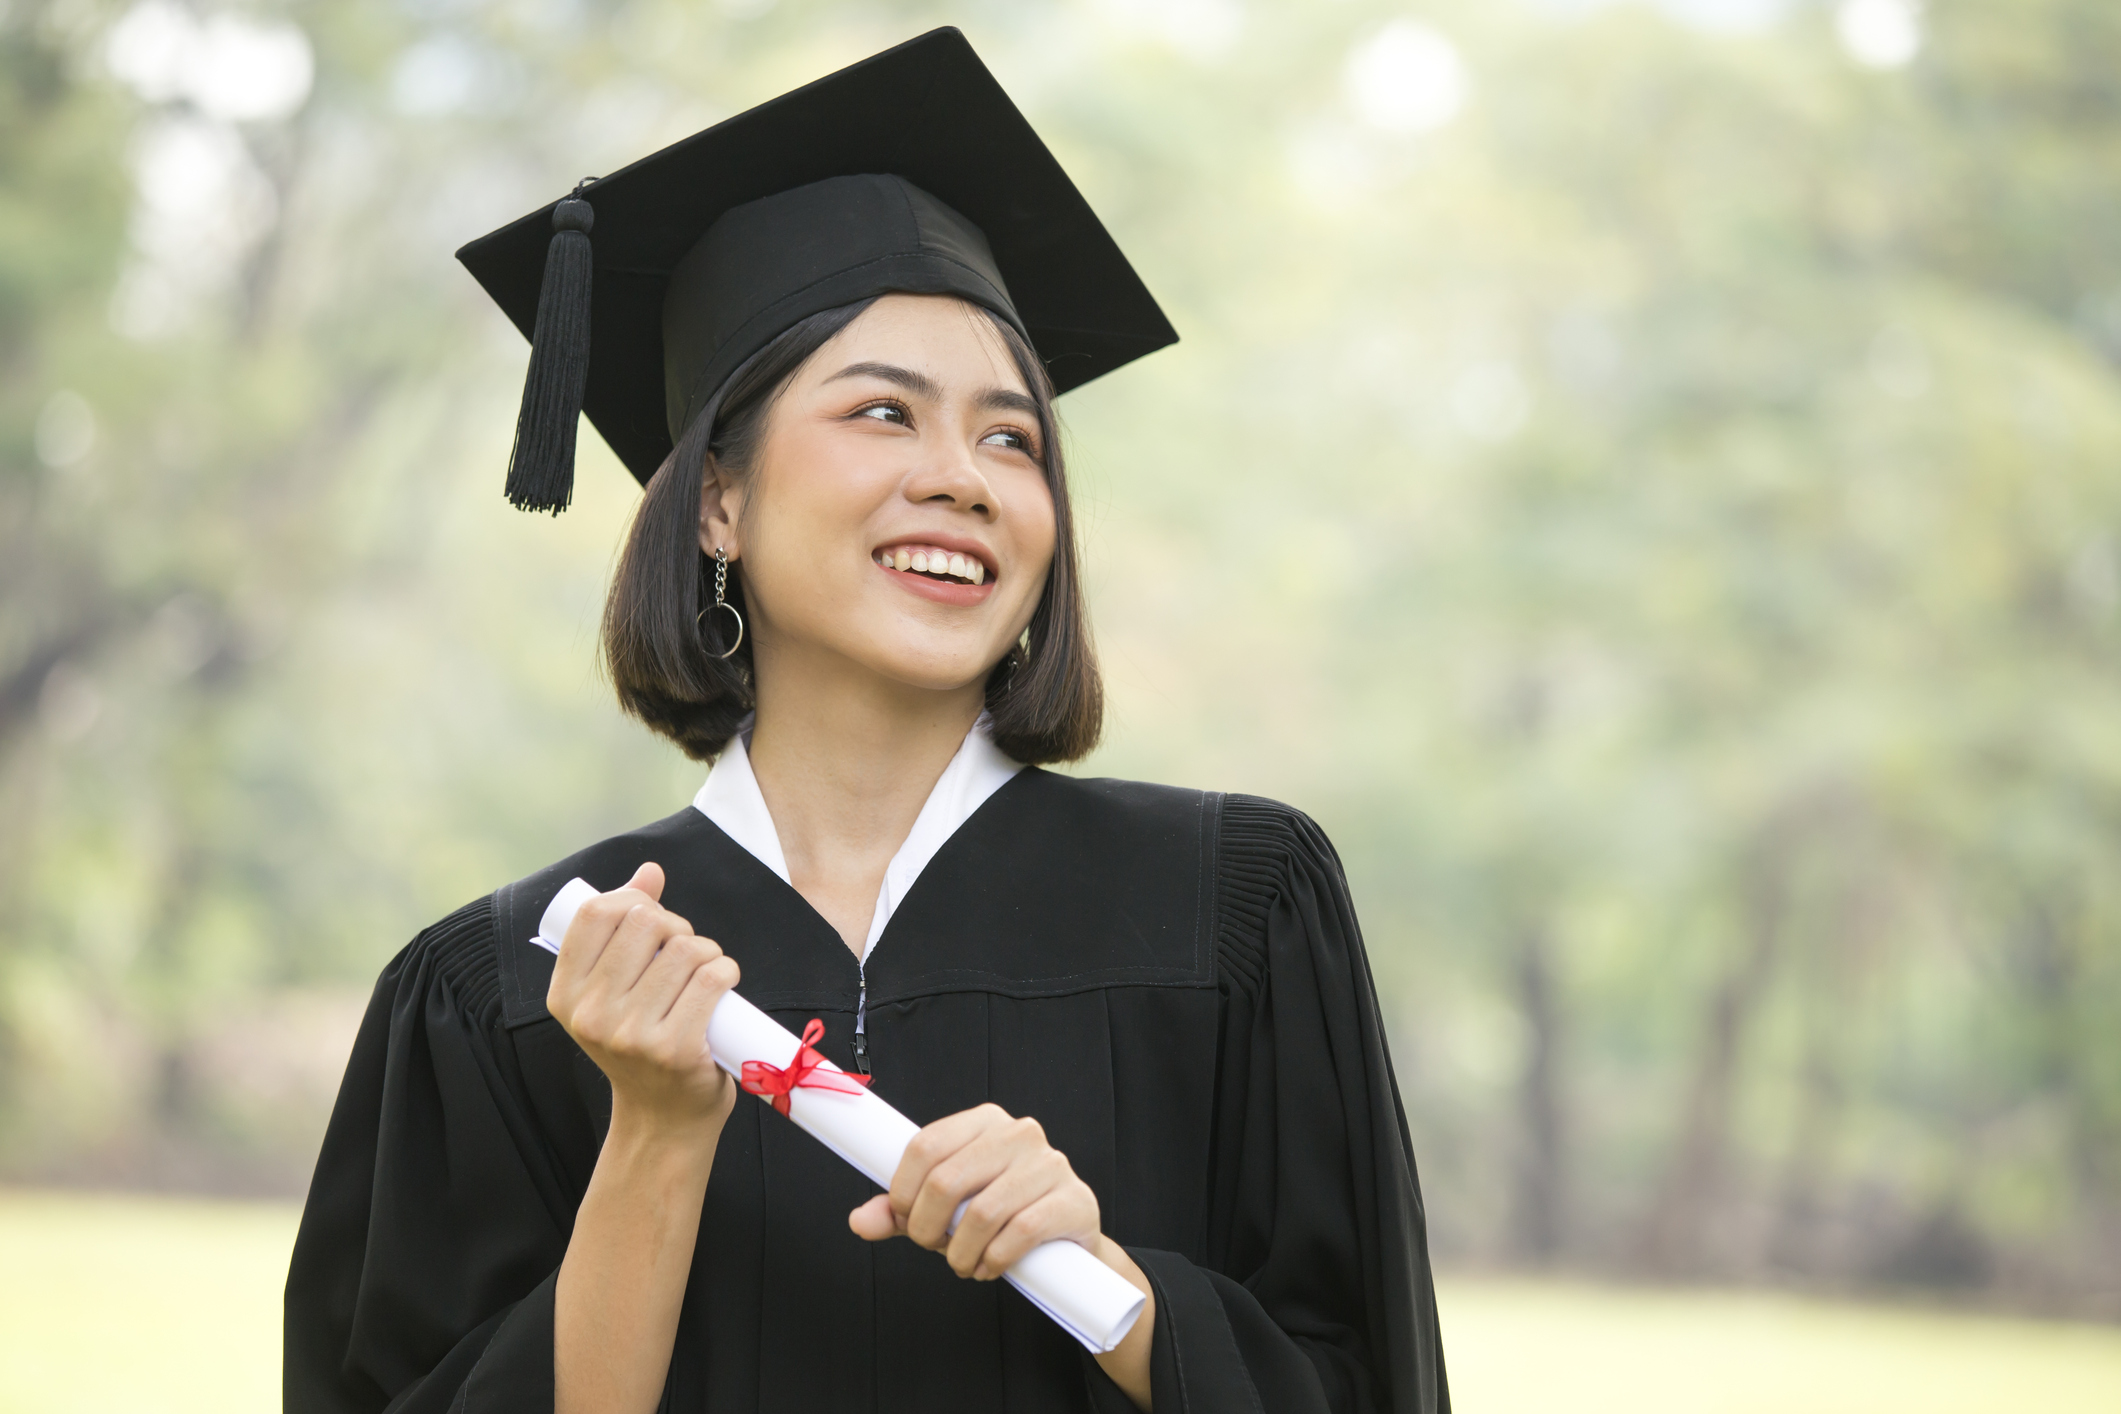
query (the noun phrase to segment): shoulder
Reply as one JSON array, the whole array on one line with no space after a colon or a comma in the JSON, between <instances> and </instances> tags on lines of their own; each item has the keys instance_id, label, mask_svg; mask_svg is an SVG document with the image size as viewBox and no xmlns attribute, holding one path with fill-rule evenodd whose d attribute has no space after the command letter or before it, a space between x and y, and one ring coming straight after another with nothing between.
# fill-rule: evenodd
<instances>
[{"instance_id":1,"label":"shoulder","mask_svg":"<svg viewBox=\"0 0 2121 1414\"><path fill-rule=\"evenodd\" d=\"M1191 831L1205 826L1215 863L1244 869L1282 871L1295 864L1329 863L1337 869L1338 858L1322 829L1305 812L1277 800L1112 778L1077 778L1029 767L1012 785L1043 811L1134 832L1163 829Z\"/></svg>"},{"instance_id":2,"label":"shoulder","mask_svg":"<svg viewBox=\"0 0 2121 1414\"><path fill-rule=\"evenodd\" d=\"M1219 794L1153 783L1105 777L1077 777L1034 766L1026 768L1003 789L1032 795L1061 808L1117 816L1148 818L1165 815L1187 817L1196 814L1204 801L1219 799Z\"/></svg>"},{"instance_id":3,"label":"shoulder","mask_svg":"<svg viewBox=\"0 0 2121 1414\"><path fill-rule=\"evenodd\" d=\"M1268 969L1270 932L1276 913L1289 905L1303 922L1311 947L1346 945L1360 949L1341 863L1324 831L1306 813L1276 800L1234 794L1223 797L1217 844L1216 949L1223 975L1256 991Z\"/></svg>"},{"instance_id":4,"label":"shoulder","mask_svg":"<svg viewBox=\"0 0 2121 1414\"><path fill-rule=\"evenodd\" d=\"M1072 777L1029 767L1007 788L1036 819L1059 827L1085 830L1084 837L1119 845L1149 836L1199 838L1208 864L1219 876L1233 871L1240 876L1283 876L1292 871L1324 867L1338 875L1339 859L1323 830L1304 811L1272 799L1121 779Z\"/></svg>"},{"instance_id":5,"label":"shoulder","mask_svg":"<svg viewBox=\"0 0 2121 1414\"><path fill-rule=\"evenodd\" d=\"M1183 860L1197 860L1203 907L1220 975L1253 989L1265 972L1270 921L1284 901L1296 902L1299 916L1352 936L1353 918L1340 859L1322 828L1305 812L1277 800L1117 779L1071 777L1029 769L1008 789L1021 790L1043 826L1050 824L1061 837L1091 842L1090 850L1105 861L1156 862L1174 874Z\"/></svg>"},{"instance_id":6,"label":"shoulder","mask_svg":"<svg viewBox=\"0 0 2121 1414\"><path fill-rule=\"evenodd\" d=\"M441 992L479 1029L484 1029L499 1014L498 980L494 948L495 896L490 894L467 903L419 932L385 969L378 995L402 998L409 992L423 994Z\"/></svg>"},{"instance_id":7,"label":"shoulder","mask_svg":"<svg viewBox=\"0 0 2121 1414\"><path fill-rule=\"evenodd\" d=\"M1304 812L1283 802L1261 797L1232 794L1223 797L1219 836L1219 857L1227 867L1249 871L1263 870L1279 875L1295 868L1330 867L1337 875L1341 864L1325 832Z\"/></svg>"},{"instance_id":8,"label":"shoulder","mask_svg":"<svg viewBox=\"0 0 2121 1414\"><path fill-rule=\"evenodd\" d=\"M1131 780L1068 776L1037 767L1028 767L1001 789L1009 806L1046 828L1076 832L1082 840L1134 840L1144 836L1195 837L1211 823L1222 796L1218 794Z\"/></svg>"},{"instance_id":9,"label":"shoulder","mask_svg":"<svg viewBox=\"0 0 2121 1414\"><path fill-rule=\"evenodd\" d=\"M701 845L705 836L720 837L720 832L690 805L651 824L604 839L499 888L494 895L497 928L506 936L520 940L534 935L545 908L567 882L579 876L603 892L622 886L643 862L654 861L669 867L672 860Z\"/></svg>"},{"instance_id":10,"label":"shoulder","mask_svg":"<svg viewBox=\"0 0 2121 1414\"><path fill-rule=\"evenodd\" d=\"M603 840L469 902L421 931L384 971L383 986L393 994L446 992L449 1001L479 1030L544 1016L543 994L551 963L545 962L542 976L531 978L541 954L525 945L535 931L545 908L564 883L579 876L604 890L620 886L645 859L665 860L701 829L718 834L699 812L689 808L641 828Z\"/></svg>"}]
</instances>

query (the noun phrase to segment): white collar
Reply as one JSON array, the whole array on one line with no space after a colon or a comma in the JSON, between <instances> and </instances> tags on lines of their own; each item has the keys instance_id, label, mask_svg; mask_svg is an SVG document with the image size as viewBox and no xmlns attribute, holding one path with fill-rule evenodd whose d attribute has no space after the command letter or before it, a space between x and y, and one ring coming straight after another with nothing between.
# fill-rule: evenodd
<instances>
[{"instance_id":1,"label":"white collar","mask_svg":"<svg viewBox=\"0 0 2121 1414\"><path fill-rule=\"evenodd\" d=\"M983 712L937 780L910 831L886 869L863 952L865 958L927 864L955 832L996 791L1024 768L992 743L990 719ZM792 882L775 826L748 759L748 742L753 723L748 718L715 761L693 806L785 882Z\"/></svg>"}]
</instances>

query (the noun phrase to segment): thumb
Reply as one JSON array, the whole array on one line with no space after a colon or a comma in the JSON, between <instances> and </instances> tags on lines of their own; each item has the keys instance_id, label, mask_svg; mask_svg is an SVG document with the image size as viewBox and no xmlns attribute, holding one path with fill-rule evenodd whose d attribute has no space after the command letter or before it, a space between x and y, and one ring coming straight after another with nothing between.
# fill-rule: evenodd
<instances>
[{"instance_id":1,"label":"thumb","mask_svg":"<svg viewBox=\"0 0 2121 1414\"><path fill-rule=\"evenodd\" d=\"M881 1192L851 1211L848 1219L849 1227L857 1236L872 1242L884 1240L901 1234L903 1229L890 1204L889 1195Z\"/></svg>"},{"instance_id":2,"label":"thumb","mask_svg":"<svg viewBox=\"0 0 2121 1414\"><path fill-rule=\"evenodd\" d=\"M638 890L658 902L665 883L664 873L657 863L645 862L637 868L632 877L622 888Z\"/></svg>"}]
</instances>

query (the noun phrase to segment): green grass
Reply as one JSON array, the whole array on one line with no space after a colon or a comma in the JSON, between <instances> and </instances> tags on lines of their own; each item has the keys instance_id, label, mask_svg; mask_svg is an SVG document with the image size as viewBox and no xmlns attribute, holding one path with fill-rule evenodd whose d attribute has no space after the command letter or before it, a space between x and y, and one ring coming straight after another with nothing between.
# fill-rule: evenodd
<instances>
[{"instance_id":1,"label":"green grass","mask_svg":"<svg viewBox=\"0 0 2121 1414\"><path fill-rule=\"evenodd\" d=\"M1632 1289L1548 1281L1461 1279L1444 1282L1440 1296L1455 1402L1462 1414L1787 1414L1966 1414L2024 1410L2044 1414L2121 1414L2121 1329L1903 1310L1749 1293ZM278 1408L279 1291L296 1216L292 1206L0 1191L0 1414L258 1414Z\"/></svg>"},{"instance_id":2,"label":"green grass","mask_svg":"<svg viewBox=\"0 0 2121 1414\"><path fill-rule=\"evenodd\" d=\"M0 1414L248 1414L279 1409L280 1296L297 1213L290 1205L0 1192Z\"/></svg>"},{"instance_id":3,"label":"green grass","mask_svg":"<svg viewBox=\"0 0 2121 1414\"><path fill-rule=\"evenodd\" d=\"M1438 1296L1455 1406L1464 1414L1792 1414L2121 1414L2121 1329L1821 1301L1766 1293L1623 1288L1547 1281L1461 1279L1443 1283Z\"/></svg>"}]
</instances>

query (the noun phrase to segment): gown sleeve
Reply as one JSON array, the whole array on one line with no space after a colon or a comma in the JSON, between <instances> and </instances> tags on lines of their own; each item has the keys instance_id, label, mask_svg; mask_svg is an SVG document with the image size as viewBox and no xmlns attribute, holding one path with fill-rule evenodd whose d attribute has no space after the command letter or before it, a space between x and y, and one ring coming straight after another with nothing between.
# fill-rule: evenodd
<instances>
[{"instance_id":1,"label":"gown sleeve","mask_svg":"<svg viewBox=\"0 0 2121 1414\"><path fill-rule=\"evenodd\" d=\"M285 1296L284 1407L292 1414L357 1414L552 1408L552 1293L573 1213L528 1104L510 1033L501 1028L491 898L469 906L422 933L384 971L362 1024L325 1137L297 1236Z\"/></svg>"},{"instance_id":2,"label":"gown sleeve","mask_svg":"<svg viewBox=\"0 0 2121 1414\"><path fill-rule=\"evenodd\" d=\"M1232 796L1222 810L1216 930L1223 1005L1205 1261L1196 1263L1174 1253L1130 1248L1154 1287L1157 1314L1150 1358L1156 1414L1204 1414L1208 1411L1389 1411L1393 1414L1448 1414L1449 1402L1414 1159L1363 944L1338 858L1323 833L1307 817L1275 802ZM1100 1405L1113 1411L1132 1410L1110 1382L1098 1380Z\"/></svg>"}]
</instances>

